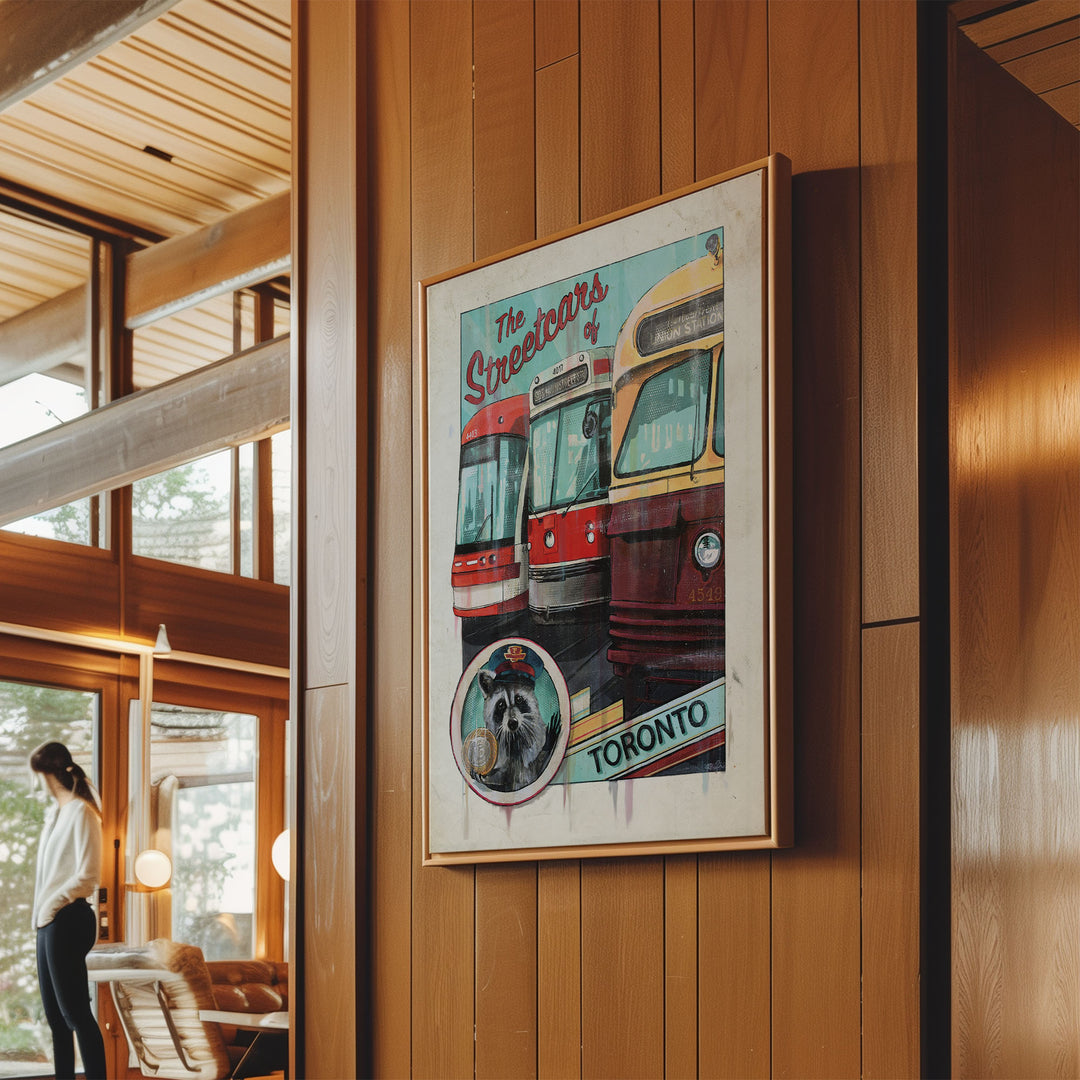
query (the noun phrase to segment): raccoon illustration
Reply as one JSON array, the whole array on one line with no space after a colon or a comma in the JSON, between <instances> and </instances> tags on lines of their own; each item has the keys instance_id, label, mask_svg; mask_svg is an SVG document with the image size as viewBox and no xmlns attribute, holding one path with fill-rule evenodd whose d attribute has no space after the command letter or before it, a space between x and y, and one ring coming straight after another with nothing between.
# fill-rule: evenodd
<instances>
[{"instance_id":1,"label":"raccoon illustration","mask_svg":"<svg viewBox=\"0 0 1080 1080\"><path fill-rule=\"evenodd\" d=\"M531 672L482 670L477 677L484 696L484 725L494 734L498 747L495 766L482 780L487 787L500 791L516 791L526 787L539 777L548 763L559 738L561 720L558 710L547 723L541 718Z\"/></svg>"}]
</instances>

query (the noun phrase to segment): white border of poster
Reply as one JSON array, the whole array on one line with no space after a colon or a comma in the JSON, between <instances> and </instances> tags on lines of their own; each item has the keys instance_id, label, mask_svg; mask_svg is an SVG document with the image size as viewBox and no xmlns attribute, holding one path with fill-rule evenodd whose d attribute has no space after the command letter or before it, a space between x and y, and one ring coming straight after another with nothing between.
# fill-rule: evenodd
<instances>
[{"instance_id":1,"label":"white border of poster","mask_svg":"<svg viewBox=\"0 0 1080 1080\"><path fill-rule=\"evenodd\" d=\"M786 846L791 843L791 597L790 162L777 155L560 236L419 283L421 350L415 435L417 498L420 693L423 769L424 864ZM552 631L550 611L536 616L537 580L526 590L530 538L538 563L542 522L563 523L571 512L587 521L590 553L603 547L618 487L590 502L576 494L545 520L535 504L549 453L537 441L537 407L529 387L575 363L592 366L614 413L605 476L627 472L617 397L634 378L624 359L648 289L697 260L710 267L706 249L719 269L718 311L695 307L686 329L656 331L684 337L719 319L712 383L686 392L716 413L703 461L718 447L722 564L716 574L701 573L700 597L719 589L721 667L682 687L675 681L657 706L620 691L630 676L606 678L608 657L620 657L608 636L607 606L592 603L588 621ZM498 520L511 530L498 557L502 574L513 550L515 574L490 607L493 583L470 590L451 574L467 562L496 561L496 553L468 540L498 532ZM499 412L499 401L508 407L488 424L518 423L517 450L496 449L478 465L463 449L473 419ZM594 417L581 424L575 415L570 451L580 471L597 444ZM706 767L683 761L689 739L713 748ZM511 401L532 402L532 419L510 420ZM683 764L649 774L648 762L662 753ZM690 463L688 483L702 485L705 469ZM482 476L484 488L466 490L465 474ZM586 662L593 685L574 685ZM611 568L612 581L623 581L627 571Z\"/></svg>"}]
</instances>

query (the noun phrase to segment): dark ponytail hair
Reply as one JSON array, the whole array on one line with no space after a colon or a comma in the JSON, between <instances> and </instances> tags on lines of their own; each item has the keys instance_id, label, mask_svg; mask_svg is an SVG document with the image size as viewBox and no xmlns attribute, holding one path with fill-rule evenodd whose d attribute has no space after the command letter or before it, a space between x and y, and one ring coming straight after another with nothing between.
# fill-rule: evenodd
<instances>
[{"instance_id":1,"label":"dark ponytail hair","mask_svg":"<svg viewBox=\"0 0 1080 1080\"><path fill-rule=\"evenodd\" d=\"M30 768L37 773L51 775L57 779L62 786L89 804L97 813L101 812L96 794L81 766L74 761L69 750L64 744L57 742L47 742L36 749L30 756Z\"/></svg>"}]
</instances>

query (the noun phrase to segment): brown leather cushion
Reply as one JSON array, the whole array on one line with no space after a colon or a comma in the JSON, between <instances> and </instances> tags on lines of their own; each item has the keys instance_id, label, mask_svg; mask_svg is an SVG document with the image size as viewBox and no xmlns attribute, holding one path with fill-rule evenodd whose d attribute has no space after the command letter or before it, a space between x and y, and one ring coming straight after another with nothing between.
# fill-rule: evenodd
<instances>
[{"instance_id":1,"label":"brown leather cushion","mask_svg":"<svg viewBox=\"0 0 1080 1080\"><path fill-rule=\"evenodd\" d=\"M207 963L216 1005L221 1010L251 1013L281 1011L288 1008L288 963L263 960L234 960L230 961L212 961Z\"/></svg>"}]
</instances>

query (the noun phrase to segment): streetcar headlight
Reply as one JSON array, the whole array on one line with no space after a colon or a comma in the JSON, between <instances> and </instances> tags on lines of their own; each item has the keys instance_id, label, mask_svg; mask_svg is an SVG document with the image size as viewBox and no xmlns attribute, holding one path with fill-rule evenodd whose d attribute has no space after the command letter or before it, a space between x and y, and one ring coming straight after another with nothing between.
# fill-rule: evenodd
<instances>
[{"instance_id":1,"label":"streetcar headlight","mask_svg":"<svg viewBox=\"0 0 1080 1080\"><path fill-rule=\"evenodd\" d=\"M592 530L586 533L586 539L589 544L595 543L595 534Z\"/></svg>"},{"instance_id":2,"label":"streetcar headlight","mask_svg":"<svg viewBox=\"0 0 1080 1080\"><path fill-rule=\"evenodd\" d=\"M694 542L693 551L693 559L699 568L706 571L714 569L719 563L722 551L722 541L716 532L711 530L702 533Z\"/></svg>"},{"instance_id":3,"label":"streetcar headlight","mask_svg":"<svg viewBox=\"0 0 1080 1080\"><path fill-rule=\"evenodd\" d=\"M555 543L555 536L553 530L546 530L544 536L544 541L545 547L549 548L549 549L553 547Z\"/></svg>"}]
</instances>

